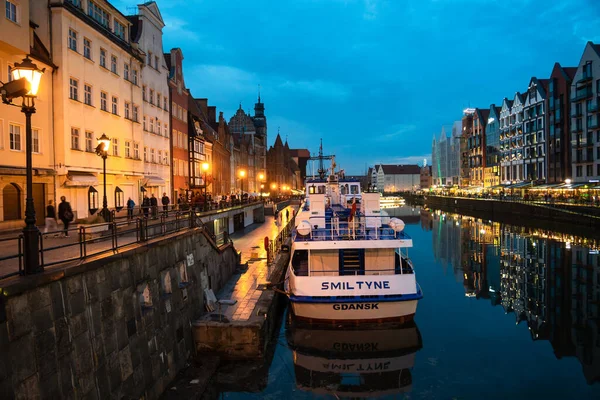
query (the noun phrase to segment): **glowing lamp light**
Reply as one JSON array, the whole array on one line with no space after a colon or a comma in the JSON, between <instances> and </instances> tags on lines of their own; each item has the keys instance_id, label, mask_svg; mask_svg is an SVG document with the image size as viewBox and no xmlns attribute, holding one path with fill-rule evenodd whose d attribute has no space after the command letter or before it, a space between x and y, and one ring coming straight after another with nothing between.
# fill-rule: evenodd
<instances>
[{"instance_id":1,"label":"glowing lamp light","mask_svg":"<svg viewBox=\"0 0 600 400\"><path fill-rule=\"evenodd\" d=\"M271 184L271 189L276 189L277 185L274 183Z\"/></svg>"},{"instance_id":2,"label":"glowing lamp light","mask_svg":"<svg viewBox=\"0 0 600 400\"><path fill-rule=\"evenodd\" d=\"M208 171L209 167L209 164L205 162L206 163L202 163L202 170L204 171Z\"/></svg>"},{"instance_id":3,"label":"glowing lamp light","mask_svg":"<svg viewBox=\"0 0 600 400\"><path fill-rule=\"evenodd\" d=\"M261 173L259 176L259 180L264 180L264 174Z\"/></svg>"},{"instance_id":4,"label":"glowing lamp light","mask_svg":"<svg viewBox=\"0 0 600 400\"><path fill-rule=\"evenodd\" d=\"M41 70L27 57L20 63L15 63L14 67L11 69L12 79L16 80L24 78L29 82L31 86L30 91L24 96L32 97L36 97L38 92L41 79L42 75L45 70L45 68Z\"/></svg>"},{"instance_id":5,"label":"glowing lamp light","mask_svg":"<svg viewBox=\"0 0 600 400\"><path fill-rule=\"evenodd\" d=\"M101 146L102 144L102 149L104 152L108 152L111 142L110 138L107 137L105 133L103 133L101 137L97 139L98 142Z\"/></svg>"},{"instance_id":6,"label":"glowing lamp light","mask_svg":"<svg viewBox=\"0 0 600 400\"><path fill-rule=\"evenodd\" d=\"M572 179L566 179L565 182L567 185L570 185L572 181L570 180Z\"/></svg>"},{"instance_id":7,"label":"glowing lamp light","mask_svg":"<svg viewBox=\"0 0 600 400\"><path fill-rule=\"evenodd\" d=\"M245 177L246 171L244 170L240 170L239 172L239 176L242 178Z\"/></svg>"}]
</instances>

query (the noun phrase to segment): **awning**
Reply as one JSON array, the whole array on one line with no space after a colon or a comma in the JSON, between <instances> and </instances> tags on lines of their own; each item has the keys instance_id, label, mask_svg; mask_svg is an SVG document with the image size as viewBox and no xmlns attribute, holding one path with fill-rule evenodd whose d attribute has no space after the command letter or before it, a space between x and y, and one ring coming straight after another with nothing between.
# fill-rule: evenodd
<instances>
[{"instance_id":1,"label":"awning","mask_svg":"<svg viewBox=\"0 0 600 400\"><path fill-rule=\"evenodd\" d=\"M96 175L89 172L69 171L67 175L67 179L64 183L64 186L69 187L85 187L94 186L98 185L98 181Z\"/></svg>"},{"instance_id":2,"label":"awning","mask_svg":"<svg viewBox=\"0 0 600 400\"><path fill-rule=\"evenodd\" d=\"M143 186L146 187L155 187L164 186L166 183L164 179L158 176L145 176L143 182L144 182Z\"/></svg>"}]
</instances>

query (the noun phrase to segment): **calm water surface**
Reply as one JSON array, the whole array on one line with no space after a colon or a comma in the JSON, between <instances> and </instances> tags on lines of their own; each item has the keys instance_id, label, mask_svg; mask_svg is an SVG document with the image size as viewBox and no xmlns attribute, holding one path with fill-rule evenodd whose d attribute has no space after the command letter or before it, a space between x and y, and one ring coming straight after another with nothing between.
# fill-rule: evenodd
<instances>
[{"instance_id":1,"label":"calm water surface","mask_svg":"<svg viewBox=\"0 0 600 400\"><path fill-rule=\"evenodd\" d=\"M415 324L356 330L336 328L320 329L297 326L285 316L275 346L274 354L264 367L264 384L253 381L249 392L222 392L219 398L232 399L260 398L285 399L369 397L409 399L600 399L600 259L597 241L550 232L494 223L464 216L404 207L387 211L392 215L400 216L407 223L406 230L414 239L414 247L410 253L425 297L418 305Z\"/></svg>"}]
</instances>

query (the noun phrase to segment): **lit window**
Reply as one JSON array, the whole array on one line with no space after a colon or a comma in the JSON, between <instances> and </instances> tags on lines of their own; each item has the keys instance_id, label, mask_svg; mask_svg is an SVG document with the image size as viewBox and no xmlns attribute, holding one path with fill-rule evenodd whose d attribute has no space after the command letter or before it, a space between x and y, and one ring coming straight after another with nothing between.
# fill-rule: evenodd
<instances>
[{"instance_id":1,"label":"lit window","mask_svg":"<svg viewBox=\"0 0 600 400\"><path fill-rule=\"evenodd\" d=\"M84 103L88 105L91 105L92 103L92 86L87 84L84 84Z\"/></svg>"},{"instance_id":2,"label":"lit window","mask_svg":"<svg viewBox=\"0 0 600 400\"><path fill-rule=\"evenodd\" d=\"M77 128L71 128L71 148L77 150L79 150L79 129Z\"/></svg>"},{"instance_id":3,"label":"lit window","mask_svg":"<svg viewBox=\"0 0 600 400\"><path fill-rule=\"evenodd\" d=\"M70 99L77 100L78 100L78 82L76 79L72 78L70 78L70 90L69 95L70 93Z\"/></svg>"},{"instance_id":4,"label":"lit window","mask_svg":"<svg viewBox=\"0 0 600 400\"><path fill-rule=\"evenodd\" d=\"M6 11L6 18L15 23L17 23L17 6L13 1L7 0L5 1Z\"/></svg>"},{"instance_id":5,"label":"lit window","mask_svg":"<svg viewBox=\"0 0 600 400\"><path fill-rule=\"evenodd\" d=\"M85 38L83 39L84 49L84 57L88 59L91 59L91 42L89 39Z\"/></svg>"},{"instance_id":6,"label":"lit window","mask_svg":"<svg viewBox=\"0 0 600 400\"><path fill-rule=\"evenodd\" d=\"M32 129L32 152L35 153L40 153L40 140L39 129Z\"/></svg>"},{"instance_id":7,"label":"lit window","mask_svg":"<svg viewBox=\"0 0 600 400\"><path fill-rule=\"evenodd\" d=\"M94 151L93 146L93 133L90 131L86 131L85 134L85 148L86 152L92 152Z\"/></svg>"},{"instance_id":8,"label":"lit window","mask_svg":"<svg viewBox=\"0 0 600 400\"><path fill-rule=\"evenodd\" d=\"M9 131L10 149L12 150L21 151L21 126L12 124L9 124Z\"/></svg>"},{"instance_id":9,"label":"lit window","mask_svg":"<svg viewBox=\"0 0 600 400\"><path fill-rule=\"evenodd\" d=\"M77 51L77 32L71 29L69 29L68 38L68 46L71 50L76 51Z\"/></svg>"},{"instance_id":10,"label":"lit window","mask_svg":"<svg viewBox=\"0 0 600 400\"><path fill-rule=\"evenodd\" d=\"M118 142L118 138L113 138L112 140L112 144L113 156L119 156L119 149Z\"/></svg>"}]
</instances>

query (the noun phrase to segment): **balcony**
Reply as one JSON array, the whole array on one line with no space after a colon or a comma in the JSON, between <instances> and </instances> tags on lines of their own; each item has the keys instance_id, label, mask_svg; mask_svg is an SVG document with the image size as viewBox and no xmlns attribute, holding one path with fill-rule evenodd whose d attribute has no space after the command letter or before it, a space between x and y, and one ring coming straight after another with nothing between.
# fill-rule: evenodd
<instances>
[{"instance_id":1,"label":"balcony","mask_svg":"<svg viewBox=\"0 0 600 400\"><path fill-rule=\"evenodd\" d=\"M581 101L589 98L593 96L593 93L591 87L588 87L584 90L578 90L575 94L571 99L574 103L575 102Z\"/></svg>"},{"instance_id":2,"label":"balcony","mask_svg":"<svg viewBox=\"0 0 600 400\"><path fill-rule=\"evenodd\" d=\"M584 74L584 76L575 83L577 84L584 83L592 80L594 78L590 75Z\"/></svg>"}]
</instances>

